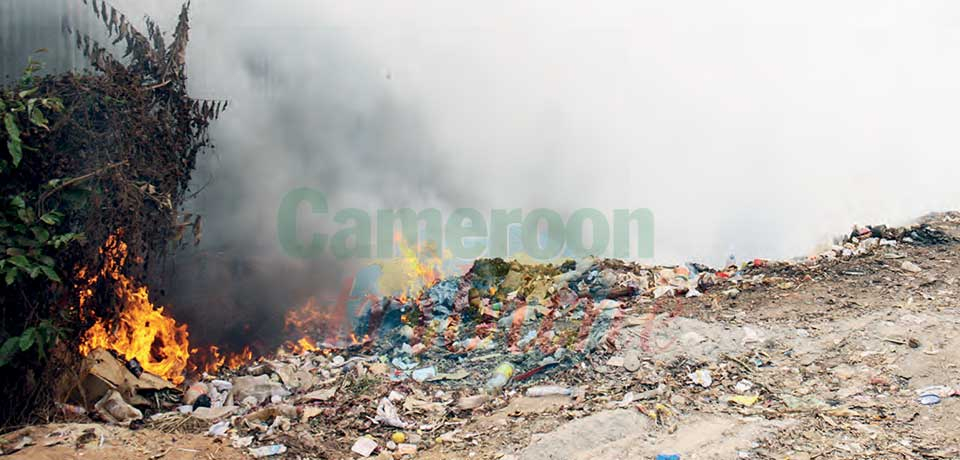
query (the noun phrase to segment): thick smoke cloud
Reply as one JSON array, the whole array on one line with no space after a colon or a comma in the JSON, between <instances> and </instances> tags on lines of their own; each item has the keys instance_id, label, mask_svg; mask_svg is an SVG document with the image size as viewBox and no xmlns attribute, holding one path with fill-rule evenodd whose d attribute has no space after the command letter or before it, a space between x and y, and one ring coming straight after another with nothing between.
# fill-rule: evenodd
<instances>
[{"instance_id":1,"label":"thick smoke cloud","mask_svg":"<svg viewBox=\"0 0 960 460\"><path fill-rule=\"evenodd\" d=\"M960 99L960 5L950 2L803 2L621 1L588 6L578 1L479 2L295 1L210 0L194 2L188 63L194 95L232 101L213 133L218 148L198 169L195 189L203 189L189 207L205 217L202 245L179 258L166 284L178 315L200 311L245 312L245 322L277 324L276 310L337 289L347 264L331 260L301 261L284 256L276 243L276 212L281 197L293 187L310 186L326 192L332 208L538 208L651 208L656 218L655 261L721 263L731 252L738 258L803 256L853 223L903 223L926 212L960 206L960 186L954 178ZM171 2L115 1L133 17L146 13L172 26L178 6ZM30 23L4 25L4 74L12 53L8 31L35 26ZM193 328L221 329L221 316L211 316ZM59 21L59 6L30 14ZM0 3L0 12L25 8L26 0ZM306 220L309 229L329 226L329 218Z\"/></svg>"}]
</instances>

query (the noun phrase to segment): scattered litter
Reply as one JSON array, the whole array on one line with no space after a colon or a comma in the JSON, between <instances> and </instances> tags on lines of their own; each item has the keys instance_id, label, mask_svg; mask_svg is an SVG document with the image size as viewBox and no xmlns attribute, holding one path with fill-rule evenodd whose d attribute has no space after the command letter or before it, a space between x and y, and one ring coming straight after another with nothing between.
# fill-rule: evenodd
<instances>
[{"instance_id":1,"label":"scattered litter","mask_svg":"<svg viewBox=\"0 0 960 460\"><path fill-rule=\"evenodd\" d=\"M571 388L553 385L546 385L544 386L537 386L531 387L526 390L525 395L529 397L540 397L558 395L569 396L574 394L575 390Z\"/></svg>"},{"instance_id":2,"label":"scattered litter","mask_svg":"<svg viewBox=\"0 0 960 460\"><path fill-rule=\"evenodd\" d=\"M742 406L749 407L754 405L759 399L759 395L736 395L728 397L728 401Z\"/></svg>"},{"instance_id":3,"label":"scattered litter","mask_svg":"<svg viewBox=\"0 0 960 460\"><path fill-rule=\"evenodd\" d=\"M363 436L357 439L351 448L351 451L363 457L368 457L377 449L378 445L376 441L368 437Z\"/></svg>"},{"instance_id":4,"label":"scattered litter","mask_svg":"<svg viewBox=\"0 0 960 460\"><path fill-rule=\"evenodd\" d=\"M424 382L433 378L437 376L436 369L434 366L418 369L412 372L411 376L415 381L420 382Z\"/></svg>"},{"instance_id":5,"label":"scattered litter","mask_svg":"<svg viewBox=\"0 0 960 460\"><path fill-rule=\"evenodd\" d=\"M463 397L458 400L457 407L461 410L471 410L479 407L486 403L490 399L485 395L476 395L474 396L469 396Z\"/></svg>"},{"instance_id":6,"label":"scattered litter","mask_svg":"<svg viewBox=\"0 0 960 460\"><path fill-rule=\"evenodd\" d=\"M108 421L120 425L127 424L134 420L143 419L142 412L124 401L121 395L116 391L111 390L100 401L96 403L95 407L99 415Z\"/></svg>"},{"instance_id":7,"label":"scattered litter","mask_svg":"<svg viewBox=\"0 0 960 460\"><path fill-rule=\"evenodd\" d=\"M512 363L508 362L504 362L495 369L492 377L487 381L486 385L487 391L494 391L504 387L514 374L515 369Z\"/></svg>"},{"instance_id":8,"label":"scattered litter","mask_svg":"<svg viewBox=\"0 0 960 460\"><path fill-rule=\"evenodd\" d=\"M225 436L230 427L230 423L227 421L222 421L215 424L210 427L207 433L208 436Z\"/></svg>"},{"instance_id":9,"label":"scattered litter","mask_svg":"<svg viewBox=\"0 0 960 460\"><path fill-rule=\"evenodd\" d=\"M397 407L387 398L382 398L377 408L377 414L375 421L385 424L389 426L402 429L408 427L408 424L402 421L399 417Z\"/></svg>"},{"instance_id":10,"label":"scattered litter","mask_svg":"<svg viewBox=\"0 0 960 460\"><path fill-rule=\"evenodd\" d=\"M693 383L702 387L707 388L711 386L713 382L712 376L710 371L706 369L701 369L687 375Z\"/></svg>"},{"instance_id":11,"label":"scattered litter","mask_svg":"<svg viewBox=\"0 0 960 460\"><path fill-rule=\"evenodd\" d=\"M270 445L254 448L249 449L249 453L256 458L260 458L283 454L287 451L287 446L280 444L273 444L275 445Z\"/></svg>"},{"instance_id":12,"label":"scattered litter","mask_svg":"<svg viewBox=\"0 0 960 460\"><path fill-rule=\"evenodd\" d=\"M741 394L750 391L754 386L753 382L748 380L744 379L736 383L734 388L736 392Z\"/></svg>"}]
</instances>

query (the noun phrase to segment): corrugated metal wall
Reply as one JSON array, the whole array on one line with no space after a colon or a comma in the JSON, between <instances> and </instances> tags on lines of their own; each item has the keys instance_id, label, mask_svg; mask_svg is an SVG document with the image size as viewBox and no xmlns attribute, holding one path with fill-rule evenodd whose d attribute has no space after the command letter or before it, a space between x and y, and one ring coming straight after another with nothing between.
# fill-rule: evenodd
<instances>
[{"instance_id":1,"label":"corrugated metal wall","mask_svg":"<svg viewBox=\"0 0 960 460\"><path fill-rule=\"evenodd\" d=\"M93 14L80 0L0 0L0 77L5 80L19 76L31 53L40 48L47 48L49 51L38 56L39 60L43 61L47 70L53 72L85 68L85 60L73 45L73 41L62 32L64 23L69 24L73 29L83 31L99 38L103 35L102 27L97 30L94 26Z\"/></svg>"}]
</instances>

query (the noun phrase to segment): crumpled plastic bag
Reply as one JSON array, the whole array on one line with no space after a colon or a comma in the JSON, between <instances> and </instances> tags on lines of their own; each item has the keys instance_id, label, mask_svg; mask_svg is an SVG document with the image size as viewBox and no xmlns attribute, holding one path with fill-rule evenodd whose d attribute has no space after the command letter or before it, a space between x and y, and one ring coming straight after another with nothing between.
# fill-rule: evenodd
<instances>
[{"instance_id":1,"label":"crumpled plastic bag","mask_svg":"<svg viewBox=\"0 0 960 460\"><path fill-rule=\"evenodd\" d=\"M377 415L374 420L392 427L404 429L409 426L406 422L402 421L399 416L398 410L394 404L387 398L382 398L377 409Z\"/></svg>"}]
</instances>

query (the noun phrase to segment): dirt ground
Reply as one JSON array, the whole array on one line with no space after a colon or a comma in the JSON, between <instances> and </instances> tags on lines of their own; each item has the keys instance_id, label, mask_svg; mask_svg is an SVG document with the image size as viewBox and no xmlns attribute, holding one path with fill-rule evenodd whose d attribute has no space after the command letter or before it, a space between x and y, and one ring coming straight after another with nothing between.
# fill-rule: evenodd
<instances>
[{"instance_id":1,"label":"dirt ground","mask_svg":"<svg viewBox=\"0 0 960 460\"><path fill-rule=\"evenodd\" d=\"M434 442L423 444L415 459L652 459L658 454L677 454L682 459L960 459L960 397L945 394L937 404L920 404L920 389L938 385L960 387L960 307L958 303L960 244L928 246L901 245L881 249L872 254L801 269L791 266L765 276L780 279L734 293L715 292L678 302L675 311L657 312L650 303L633 306L613 347L561 372L542 377L538 383L579 387L578 396L525 397L519 389L479 409L447 418L443 430L419 435ZM244 458L247 454L213 438L87 424L27 428L34 443L9 457L20 459L64 459L68 458L175 459ZM960 238L960 220L953 215L940 216L936 226ZM345 450L335 456L326 451L315 456L303 451L273 458L359 458ZM710 385L695 383L690 375L697 371L711 375ZM5 435L6 443L22 438L22 432ZM903 268L907 260L920 267L919 271ZM381 450L378 458L393 458L390 451Z\"/></svg>"},{"instance_id":2,"label":"dirt ground","mask_svg":"<svg viewBox=\"0 0 960 460\"><path fill-rule=\"evenodd\" d=\"M79 459L104 460L144 460L155 459L182 460L205 459L249 459L247 454L224 444L223 440L192 434L169 434L147 429L133 431L127 428L91 423L57 424L26 428L3 439L22 439L24 433L35 444L5 457L18 460L56 460Z\"/></svg>"},{"instance_id":3,"label":"dirt ground","mask_svg":"<svg viewBox=\"0 0 960 460\"><path fill-rule=\"evenodd\" d=\"M903 245L826 267L813 267L806 281L759 287L741 292L735 299L718 294L685 301L679 315L642 313L627 319L616 357L639 356L641 369L631 372L597 358L591 367L559 380L586 389L584 402L566 400L560 405L537 398L521 397L492 414L468 420L461 430L477 435L468 443L437 447L423 458L580 459L652 459L658 454L679 454L681 459L960 458L960 397L945 397L938 405L920 405L917 390L936 385L960 386L960 306L957 302L960 276L960 248L955 244L923 247ZM761 396L750 408L727 401L740 380L753 382L753 388L743 393ZM693 384L685 374L696 369L710 369L714 381L708 389ZM670 414L656 420L636 408L649 412L659 401L668 406ZM626 394L653 393L662 384L662 392L621 405ZM960 237L958 223L949 218L938 227ZM908 260L923 268L917 274L900 268Z\"/></svg>"}]
</instances>

